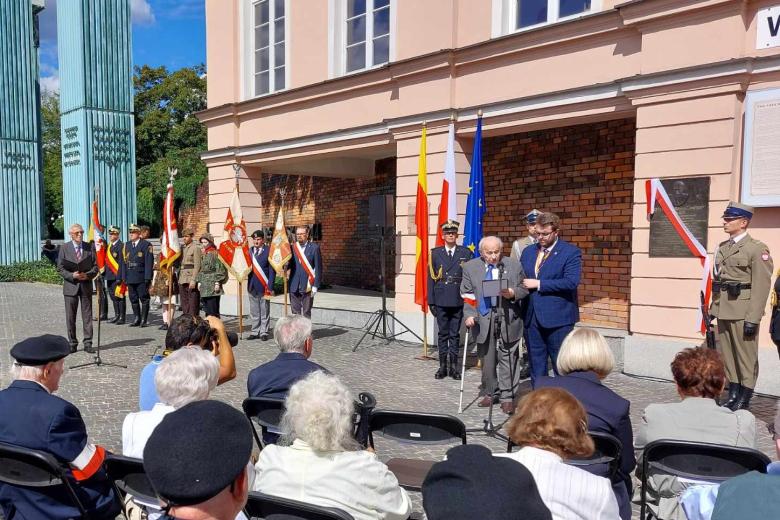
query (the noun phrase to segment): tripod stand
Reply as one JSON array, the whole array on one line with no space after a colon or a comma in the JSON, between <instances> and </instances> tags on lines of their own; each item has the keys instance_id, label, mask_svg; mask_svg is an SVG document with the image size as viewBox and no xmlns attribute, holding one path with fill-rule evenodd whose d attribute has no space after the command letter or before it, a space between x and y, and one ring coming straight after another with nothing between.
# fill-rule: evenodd
<instances>
[{"instance_id":1,"label":"tripod stand","mask_svg":"<svg viewBox=\"0 0 780 520\"><path fill-rule=\"evenodd\" d=\"M368 322L364 333L352 349L354 353L369 333L374 340L378 335L387 342L400 335L408 332L414 336L422 342L423 340L414 332L409 328L391 312L387 310L386 303L386 286L385 271L386 267L385 250L385 227L380 225L380 272L379 277L381 282L382 292L382 306L381 310L373 312ZM400 325L403 330L389 335L388 321ZM381 334L379 331L381 325Z\"/></svg>"},{"instance_id":2,"label":"tripod stand","mask_svg":"<svg viewBox=\"0 0 780 520\"><path fill-rule=\"evenodd\" d=\"M97 293L97 299L98 317L97 324L96 345L94 359L93 361L76 365L69 367L71 369L77 369L89 366L110 366L120 368L127 368L127 366L113 363L103 362L100 355L101 337L101 311L100 313L101 305L101 293L104 291L98 290ZM95 279L96 283L103 284L102 274L98 274Z\"/></svg>"}]
</instances>

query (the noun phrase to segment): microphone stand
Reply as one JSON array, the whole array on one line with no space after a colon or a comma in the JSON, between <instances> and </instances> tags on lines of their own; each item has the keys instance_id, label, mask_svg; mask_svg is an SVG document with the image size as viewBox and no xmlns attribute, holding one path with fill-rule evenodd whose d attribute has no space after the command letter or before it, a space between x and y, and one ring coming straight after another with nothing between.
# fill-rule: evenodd
<instances>
[{"instance_id":1,"label":"microphone stand","mask_svg":"<svg viewBox=\"0 0 780 520\"><path fill-rule=\"evenodd\" d=\"M73 369L77 369L89 366L110 366L120 368L127 368L127 366L113 363L105 362L102 361L100 353L101 347L101 314L100 310L102 301L101 294L102 291L98 290L97 293L98 312L97 329L94 360L86 363L75 365L68 368ZM103 279L99 271L95 279L96 284L103 284Z\"/></svg>"}]
</instances>

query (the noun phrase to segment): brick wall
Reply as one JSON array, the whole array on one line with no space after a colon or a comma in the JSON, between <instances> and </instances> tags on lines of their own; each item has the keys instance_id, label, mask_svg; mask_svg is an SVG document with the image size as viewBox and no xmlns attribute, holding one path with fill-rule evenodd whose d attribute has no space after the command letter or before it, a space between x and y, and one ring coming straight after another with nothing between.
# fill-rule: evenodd
<instances>
[{"instance_id":1,"label":"brick wall","mask_svg":"<svg viewBox=\"0 0 780 520\"><path fill-rule=\"evenodd\" d=\"M508 255L511 243L525 227L520 224L521 217L533 208L558 214L562 218L561 237L581 247L583 254L583 272L578 294L582 322L599 326L628 328L630 292L632 209L635 141L635 119L627 119L487 138L483 143L483 161L487 210L485 218L485 234L496 234L506 242L504 252Z\"/></svg>"},{"instance_id":2,"label":"brick wall","mask_svg":"<svg viewBox=\"0 0 780 520\"><path fill-rule=\"evenodd\" d=\"M320 243L324 263L323 282L328 284L379 290L381 286L378 277L380 269L379 232L368 225L368 203L370 195L385 194L395 194L395 157L377 161L374 177L337 178L273 175L264 175L262 179L263 221L265 227L273 226L281 201L278 188L285 187L287 191L285 199L285 217L287 225L311 225L319 222L323 231ZM394 290L395 240L389 232L386 236L386 281L389 292Z\"/></svg>"},{"instance_id":3,"label":"brick wall","mask_svg":"<svg viewBox=\"0 0 780 520\"><path fill-rule=\"evenodd\" d=\"M178 228L182 234L187 229L193 229L195 233L195 241L202 234L208 231L208 222L209 214L208 197L209 193L208 178L197 188L196 195L196 202L194 206L184 208L180 208L177 222Z\"/></svg>"}]
</instances>

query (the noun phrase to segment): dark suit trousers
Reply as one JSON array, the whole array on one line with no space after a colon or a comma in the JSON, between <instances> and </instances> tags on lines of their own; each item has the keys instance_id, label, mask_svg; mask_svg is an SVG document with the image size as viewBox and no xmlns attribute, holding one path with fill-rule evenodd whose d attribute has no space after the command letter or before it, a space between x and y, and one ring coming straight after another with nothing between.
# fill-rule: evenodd
<instances>
[{"instance_id":1,"label":"dark suit trousers","mask_svg":"<svg viewBox=\"0 0 780 520\"><path fill-rule=\"evenodd\" d=\"M546 328L541 326L534 315L527 325L528 350L531 374L532 381L538 377L547 375L548 371L547 364L548 357L552 361L553 371L558 376L557 365L557 359L559 350L564 339L574 328L573 324L555 328Z\"/></svg>"},{"instance_id":2,"label":"dark suit trousers","mask_svg":"<svg viewBox=\"0 0 780 520\"><path fill-rule=\"evenodd\" d=\"M292 314L301 314L310 319L314 296L311 292L306 292L302 293L298 292L291 292L290 294L291 308Z\"/></svg>"},{"instance_id":3,"label":"dark suit trousers","mask_svg":"<svg viewBox=\"0 0 780 520\"><path fill-rule=\"evenodd\" d=\"M194 284L179 284L180 293L181 307L183 314L195 316L199 315L200 311L200 294Z\"/></svg>"},{"instance_id":4,"label":"dark suit trousers","mask_svg":"<svg viewBox=\"0 0 780 520\"><path fill-rule=\"evenodd\" d=\"M80 304L83 328L83 345L86 347L92 345L93 330L92 317L92 300L91 295L85 295L80 287L76 296L64 296L67 331L68 338L70 345L74 347L78 345L78 339L76 333L76 320L77 310Z\"/></svg>"},{"instance_id":5,"label":"dark suit trousers","mask_svg":"<svg viewBox=\"0 0 780 520\"><path fill-rule=\"evenodd\" d=\"M438 312L436 317L438 329L438 348L439 354L444 354L449 353L457 356L459 348L459 339L460 327L463 315L463 305L456 307L445 307L437 306Z\"/></svg>"},{"instance_id":6,"label":"dark suit trousers","mask_svg":"<svg viewBox=\"0 0 780 520\"><path fill-rule=\"evenodd\" d=\"M146 282L140 283L127 283L128 289L129 297L132 304L137 304L140 299L141 304L150 302L150 296L148 291L148 287Z\"/></svg>"}]
</instances>

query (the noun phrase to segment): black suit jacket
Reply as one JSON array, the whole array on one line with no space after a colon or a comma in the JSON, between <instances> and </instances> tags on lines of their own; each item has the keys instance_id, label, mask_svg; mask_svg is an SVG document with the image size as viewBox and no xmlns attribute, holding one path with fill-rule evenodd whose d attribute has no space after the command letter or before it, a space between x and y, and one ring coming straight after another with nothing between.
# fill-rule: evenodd
<instances>
[{"instance_id":1,"label":"black suit jacket","mask_svg":"<svg viewBox=\"0 0 780 520\"><path fill-rule=\"evenodd\" d=\"M92 295L92 280L98 273L95 252L91 245L86 242L81 242L82 257L80 261L76 258L76 251L73 242L71 241L61 245L57 263L57 270L64 280L63 287L63 294L66 296L76 296L81 290L81 294L88 295ZM73 276L76 271L85 272L89 278L87 281L77 281Z\"/></svg>"},{"instance_id":2,"label":"black suit jacket","mask_svg":"<svg viewBox=\"0 0 780 520\"><path fill-rule=\"evenodd\" d=\"M308 360L300 353L282 352L273 360L255 368L248 375L247 384L248 396L253 397L286 398L288 391L292 385L312 372L319 370L327 371L317 364Z\"/></svg>"},{"instance_id":3,"label":"black suit jacket","mask_svg":"<svg viewBox=\"0 0 780 520\"><path fill-rule=\"evenodd\" d=\"M463 299L460 294L460 284L462 280L462 265L473 258L471 250L464 246L456 245L452 258L447 254L445 246L437 247L431 250L429 262L428 283L428 302L430 306L453 307L459 307L463 305ZM435 281L432 276L437 277Z\"/></svg>"}]
</instances>

